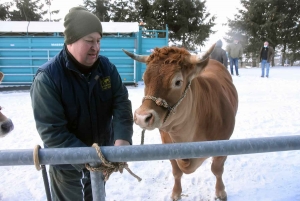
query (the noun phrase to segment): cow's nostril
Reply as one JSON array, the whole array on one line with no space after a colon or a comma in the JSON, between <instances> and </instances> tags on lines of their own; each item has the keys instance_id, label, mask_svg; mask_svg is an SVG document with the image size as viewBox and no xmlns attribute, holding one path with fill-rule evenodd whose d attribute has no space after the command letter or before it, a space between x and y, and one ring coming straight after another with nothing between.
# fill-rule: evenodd
<instances>
[{"instance_id":1,"label":"cow's nostril","mask_svg":"<svg viewBox=\"0 0 300 201\"><path fill-rule=\"evenodd\" d=\"M1 129L4 131L8 132L14 129L14 126L11 120L9 120L5 122L1 125Z\"/></svg>"},{"instance_id":2,"label":"cow's nostril","mask_svg":"<svg viewBox=\"0 0 300 201\"><path fill-rule=\"evenodd\" d=\"M147 118L146 116L145 122L149 122L151 120L152 116L152 114L149 114Z\"/></svg>"},{"instance_id":3,"label":"cow's nostril","mask_svg":"<svg viewBox=\"0 0 300 201\"><path fill-rule=\"evenodd\" d=\"M134 117L135 121L134 122L142 128L148 128L152 126L153 126L155 119L154 120L155 116L152 112L147 111L149 112L142 111L141 113L135 112L135 116Z\"/></svg>"}]
</instances>

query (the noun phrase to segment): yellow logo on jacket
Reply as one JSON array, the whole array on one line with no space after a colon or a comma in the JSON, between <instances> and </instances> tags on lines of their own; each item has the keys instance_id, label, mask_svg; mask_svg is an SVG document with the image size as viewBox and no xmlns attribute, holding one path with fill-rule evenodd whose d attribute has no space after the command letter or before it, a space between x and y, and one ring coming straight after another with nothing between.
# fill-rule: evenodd
<instances>
[{"instance_id":1,"label":"yellow logo on jacket","mask_svg":"<svg viewBox=\"0 0 300 201\"><path fill-rule=\"evenodd\" d=\"M108 77L105 77L100 79L100 83L102 88L102 90L106 90L111 88L111 83L109 75Z\"/></svg>"}]
</instances>

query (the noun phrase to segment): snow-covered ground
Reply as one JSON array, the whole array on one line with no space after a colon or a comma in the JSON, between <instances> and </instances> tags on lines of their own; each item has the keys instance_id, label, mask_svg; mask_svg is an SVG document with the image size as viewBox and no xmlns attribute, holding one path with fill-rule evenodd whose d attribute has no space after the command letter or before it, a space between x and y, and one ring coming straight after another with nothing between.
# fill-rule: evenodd
<instances>
[{"instance_id":1,"label":"snow-covered ground","mask_svg":"<svg viewBox=\"0 0 300 201\"><path fill-rule=\"evenodd\" d=\"M241 77L232 77L239 94L239 107L236 119L236 125L232 139L295 135L300 135L300 67L271 67L270 72L270 78L260 78L260 68L240 69ZM225 170L223 176L229 201L300 201L300 151L287 151L258 154L239 155L229 156L225 164ZM143 179L140 183L126 171L122 174L118 173L112 174L106 185L107 201L144 201L148 200L159 201L166 201L170 199L173 183L173 177L170 163L167 159L158 161L129 162L130 169ZM32 113L29 91L12 91L8 92L0 92L0 104L3 108L3 113L11 118L15 124L15 128L8 136L0 139L0 149L33 149L36 144L43 145L35 128L35 124ZM0 195L0 200L7 201L45 201L46 197L41 173L36 170L34 166L1 166L0 170L1 174ZM182 201L201 201L214 200L214 192L215 178L210 170L211 159L208 159L195 173L183 176L182 181L183 190ZM133 104L133 111L139 107L143 94L143 85L141 82L138 87L128 86L129 93ZM160 144L160 138L158 130L146 131L145 144ZM135 124L133 142L136 146L140 143L141 129Z\"/></svg>"}]
</instances>

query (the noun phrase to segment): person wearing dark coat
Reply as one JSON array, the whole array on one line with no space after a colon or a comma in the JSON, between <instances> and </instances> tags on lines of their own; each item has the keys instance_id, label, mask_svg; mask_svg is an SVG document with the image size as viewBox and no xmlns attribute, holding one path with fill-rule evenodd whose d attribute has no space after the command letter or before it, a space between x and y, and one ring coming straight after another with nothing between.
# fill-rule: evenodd
<instances>
[{"instance_id":1,"label":"person wearing dark coat","mask_svg":"<svg viewBox=\"0 0 300 201\"><path fill-rule=\"evenodd\" d=\"M226 52L222 47L223 44L221 40L218 40L216 43L215 49L213 51L210 56L210 58L218 61L222 63L226 68L227 70L228 62L228 58Z\"/></svg>"},{"instance_id":2,"label":"person wearing dark coat","mask_svg":"<svg viewBox=\"0 0 300 201\"><path fill-rule=\"evenodd\" d=\"M121 146L132 145L133 123L132 106L127 89L123 83L115 65L111 63L107 57L99 55L100 49L100 40L102 37L102 26L99 18L82 7L73 7L65 17L64 22L65 32L64 30L65 40L63 49L53 58L39 68L35 76L30 90L33 112L37 130L44 144L44 148L58 148L89 147L96 143L100 146ZM52 201L71 201L78 200L93 201L92 194L90 172L86 169L85 164L69 164L64 165L50 165L49 171Z\"/></svg>"},{"instance_id":3,"label":"person wearing dark coat","mask_svg":"<svg viewBox=\"0 0 300 201\"><path fill-rule=\"evenodd\" d=\"M265 68L266 70L266 76L268 79L269 75L270 63L271 63L274 56L274 50L269 44L266 40L264 43L264 46L260 48L260 56L261 68L262 72L261 73L261 77L264 77L265 75Z\"/></svg>"}]
</instances>

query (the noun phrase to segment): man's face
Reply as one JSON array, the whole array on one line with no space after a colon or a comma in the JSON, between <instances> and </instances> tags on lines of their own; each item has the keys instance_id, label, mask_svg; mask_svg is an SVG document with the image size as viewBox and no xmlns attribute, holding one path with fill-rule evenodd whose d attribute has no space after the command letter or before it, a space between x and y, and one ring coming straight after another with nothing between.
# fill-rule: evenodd
<instances>
[{"instance_id":1,"label":"man's face","mask_svg":"<svg viewBox=\"0 0 300 201\"><path fill-rule=\"evenodd\" d=\"M95 32L90 34L83 37L77 41L73 43L68 45L68 49L70 53L71 53L78 62L86 66L92 66L95 62L97 60L100 49L100 41L101 37L99 33Z\"/></svg>"},{"instance_id":2,"label":"man's face","mask_svg":"<svg viewBox=\"0 0 300 201\"><path fill-rule=\"evenodd\" d=\"M264 42L264 46L268 46L268 42Z\"/></svg>"}]
</instances>

